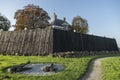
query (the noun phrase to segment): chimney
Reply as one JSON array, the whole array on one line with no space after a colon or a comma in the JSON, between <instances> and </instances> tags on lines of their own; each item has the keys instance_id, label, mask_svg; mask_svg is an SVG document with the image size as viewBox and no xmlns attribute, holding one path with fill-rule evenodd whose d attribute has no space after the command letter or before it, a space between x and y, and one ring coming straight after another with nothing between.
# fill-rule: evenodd
<instances>
[{"instance_id":1,"label":"chimney","mask_svg":"<svg viewBox=\"0 0 120 80\"><path fill-rule=\"evenodd\" d=\"M57 16L54 12L53 14L52 21L55 21L57 18Z\"/></svg>"},{"instance_id":2,"label":"chimney","mask_svg":"<svg viewBox=\"0 0 120 80\"><path fill-rule=\"evenodd\" d=\"M66 20L66 18L64 16L63 19L64 23Z\"/></svg>"}]
</instances>

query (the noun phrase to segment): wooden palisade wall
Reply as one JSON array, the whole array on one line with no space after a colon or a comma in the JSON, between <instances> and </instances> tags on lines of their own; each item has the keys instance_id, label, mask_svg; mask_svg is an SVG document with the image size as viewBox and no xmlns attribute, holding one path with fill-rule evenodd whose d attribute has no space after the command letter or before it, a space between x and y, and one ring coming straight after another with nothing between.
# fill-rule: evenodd
<instances>
[{"instance_id":1,"label":"wooden palisade wall","mask_svg":"<svg viewBox=\"0 0 120 80\"><path fill-rule=\"evenodd\" d=\"M74 51L118 51L118 47L115 39L103 37L101 37L93 35L84 34L76 33L73 32L60 30L54 29L53 32L53 52L59 52Z\"/></svg>"},{"instance_id":2,"label":"wooden palisade wall","mask_svg":"<svg viewBox=\"0 0 120 80\"><path fill-rule=\"evenodd\" d=\"M0 53L4 54L8 54L13 55L17 53L20 55L41 55L50 53L54 52L52 50L52 36L51 27L46 27L48 28L42 29L31 30L15 31L1 31L0 34Z\"/></svg>"},{"instance_id":3,"label":"wooden palisade wall","mask_svg":"<svg viewBox=\"0 0 120 80\"><path fill-rule=\"evenodd\" d=\"M20 55L47 55L51 53L58 52L76 51L118 51L118 47L115 39L108 38L104 37L102 37L91 35L76 33L68 31L59 30L55 29L50 28L52 27L48 27L44 29L27 30L19 31L1 31L0 34L0 53L3 54L15 55L17 52Z\"/></svg>"}]
</instances>

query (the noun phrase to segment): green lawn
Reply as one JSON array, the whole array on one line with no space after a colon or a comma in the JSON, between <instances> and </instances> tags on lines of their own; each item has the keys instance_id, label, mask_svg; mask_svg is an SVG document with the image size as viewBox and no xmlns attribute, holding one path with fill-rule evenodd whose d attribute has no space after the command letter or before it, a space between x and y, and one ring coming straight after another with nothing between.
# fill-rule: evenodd
<instances>
[{"instance_id":1,"label":"green lawn","mask_svg":"<svg viewBox=\"0 0 120 80\"><path fill-rule=\"evenodd\" d=\"M102 61L103 75L103 80L120 80L120 57L113 57L111 58L107 58Z\"/></svg>"},{"instance_id":2,"label":"green lawn","mask_svg":"<svg viewBox=\"0 0 120 80\"><path fill-rule=\"evenodd\" d=\"M100 57L104 57L105 55L94 56L87 56L76 58L60 58L48 56L44 57L40 56L4 56L0 55L0 78L7 75L8 76L11 78L7 78L3 80L77 80L86 72L88 65L89 62L93 59ZM56 74L48 76L31 76L19 74L12 74L5 72L1 71L5 68L11 66L16 65L27 62L29 60L33 63L58 63L63 65L67 68L65 70ZM115 72L114 71L109 73L109 72L107 73L111 75L109 76L108 75L104 75L104 79L105 80L118 80L118 78L120 79L120 73L120 72L117 72L118 71L120 70L120 64L119 66L120 63L120 58L117 59L113 58L112 60L114 61L107 60L109 63L109 61L112 63L110 63L105 66L102 66L106 69L103 71L109 71L107 69L111 68L110 67L109 65L111 65L115 63L117 67L118 65L119 67L119 68L115 68L116 72ZM111 77L110 76L116 73L119 73L119 74L115 75L117 76L117 79L111 79L111 78L109 79L106 77L105 76ZM113 56L113 54L111 55L106 55L107 56ZM103 61L103 64L105 64L105 61Z\"/></svg>"},{"instance_id":3,"label":"green lawn","mask_svg":"<svg viewBox=\"0 0 120 80\"><path fill-rule=\"evenodd\" d=\"M87 66L88 66L88 62L93 58L93 56L76 58L54 58L50 56L45 57L37 56L4 56L0 55L0 78L6 75L10 77L10 78L7 79L7 78L4 80L78 80L79 77L83 75L86 70ZM51 62L63 64L66 68L65 71L60 72L54 75L48 76L32 76L17 74L12 74L5 72L2 71L3 68L8 67L10 66L19 64L27 62L29 60L33 63L39 62L38 63L48 62L52 63Z\"/></svg>"}]
</instances>

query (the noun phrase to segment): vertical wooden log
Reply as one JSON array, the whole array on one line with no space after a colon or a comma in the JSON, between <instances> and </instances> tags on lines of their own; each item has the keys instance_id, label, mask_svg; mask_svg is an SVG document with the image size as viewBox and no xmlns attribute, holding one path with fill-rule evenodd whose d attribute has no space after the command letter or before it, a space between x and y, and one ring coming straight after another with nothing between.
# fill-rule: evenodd
<instances>
[{"instance_id":1,"label":"vertical wooden log","mask_svg":"<svg viewBox=\"0 0 120 80\"><path fill-rule=\"evenodd\" d=\"M34 46L34 47L32 47L31 51L31 55L34 55L35 52L34 51L35 47L36 34L36 30L34 30L33 33L33 38L32 36L33 40L31 44L31 46Z\"/></svg>"},{"instance_id":2,"label":"vertical wooden log","mask_svg":"<svg viewBox=\"0 0 120 80\"><path fill-rule=\"evenodd\" d=\"M28 47L29 36L30 38L29 34L29 30L26 30L26 33L24 41L23 51L24 55L28 55L27 50L27 49L29 46Z\"/></svg>"},{"instance_id":3,"label":"vertical wooden log","mask_svg":"<svg viewBox=\"0 0 120 80\"><path fill-rule=\"evenodd\" d=\"M6 42L5 40L6 45L3 46L5 46L4 51L8 54L10 53L7 51L8 45L10 40L11 32L5 32L7 33L6 38Z\"/></svg>"},{"instance_id":4,"label":"vertical wooden log","mask_svg":"<svg viewBox=\"0 0 120 80\"><path fill-rule=\"evenodd\" d=\"M48 43L48 53L51 54L53 53L53 30L51 26L50 31L50 33L48 38L49 42Z\"/></svg>"},{"instance_id":5,"label":"vertical wooden log","mask_svg":"<svg viewBox=\"0 0 120 80\"><path fill-rule=\"evenodd\" d=\"M24 46L25 44L24 43L27 32L28 31L21 31L21 36L22 40L21 38L20 49L19 48L20 52L19 50L20 54L20 55L24 55Z\"/></svg>"},{"instance_id":6,"label":"vertical wooden log","mask_svg":"<svg viewBox=\"0 0 120 80\"><path fill-rule=\"evenodd\" d=\"M0 52L3 53L2 48L4 45L3 46L4 38L4 33L5 32L1 31L0 43Z\"/></svg>"}]
</instances>

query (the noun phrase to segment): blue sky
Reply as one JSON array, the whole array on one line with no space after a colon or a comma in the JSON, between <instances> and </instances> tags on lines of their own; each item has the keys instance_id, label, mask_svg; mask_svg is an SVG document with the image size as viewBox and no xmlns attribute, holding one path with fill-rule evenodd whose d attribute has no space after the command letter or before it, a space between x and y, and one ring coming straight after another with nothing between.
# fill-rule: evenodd
<instances>
[{"instance_id":1,"label":"blue sky","mask_svg":"<svg viewBox=\"0 0 120 80\"><path fill-rule=\"evenodd\" d=\"M2 0L0 3L0 12L3 16L4 14L11 22L13 26L15 23L14 16L14 12L15 14L16 10L21 9L26 5L29 4L33 4L38 5L42 8L48 12L49 16L52 16L52 13L55 12L57 14L58 18L63 19L61 18L66 17L67 21L71 24L73 17L74 17L78 15L88 20L89 28L89 34L92 34L100 36L104 36L117 39L116 40L120 48L120 0Z\"/></svg>"}]
</instances>

